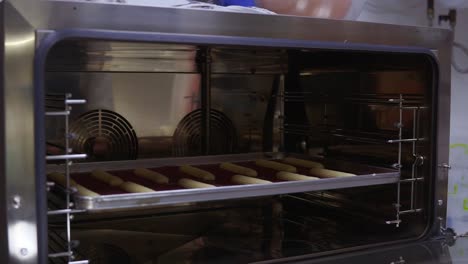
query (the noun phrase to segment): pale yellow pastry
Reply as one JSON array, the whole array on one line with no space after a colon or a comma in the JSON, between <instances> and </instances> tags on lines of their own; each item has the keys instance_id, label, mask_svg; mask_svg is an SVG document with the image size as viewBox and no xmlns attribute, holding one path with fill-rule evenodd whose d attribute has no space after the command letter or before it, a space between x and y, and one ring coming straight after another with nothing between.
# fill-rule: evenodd
<instances>
[{"instance_id":1,"label":"pale yellow pastry","mask_svg":"<svg viewBox=\"0 0 468 264\"><path fill-rule=\"evenodd\" d=\"M238 184L244 185L251 184L267 184L272 183L272 182L265 180L260 179L246 176L242 175L234 175L231 179L232 182Z\"/></svg>"},{"instance_id":2,"label":"pale yellow pastry","mask_svg":"<svg viewBox=\"0 0 468 264\"><path fill-rule=\"evenodd\" d=\"M294 173L286 172L278 172L277 174L276 172L276 177L279 179L287 181L296 181L313 180L317 180L320 178L308 176Z\"/></svg>"},{"instance_id":3,"label":"pale yellow pastry","mask_svg":"<svg viewBox=\"0 0 468 264\"><path fill-rule=\"evenodd\" d=\"M293 173L297 172L297 169L293 166L285 164L278 162L266 160L258 160L254 163L258 166L259 166L272 169L279 171L293 172Z\"/></svg>"},{"instance_id":4,"label":"pale yellow pastry","mask_svg":"<svg viewBox=\"0 0 468 264\"><path fill-rule=\"evenodd\" d=\"M154 192L154 190L133 182L127 181L120 185L119 187L127 192L132 193L141 193Z\"/></svg>"},{"instance_id":5,"label":"pale yellow pastry","mask_svg":"<svg viewBox=\"0 0 468 264\"><path fill-rule=\"evenodd\" d=\"M231 163L227 162L220 164L220 168L231 172L239 174L253 177L257 177L258 174L257 173L255 170L245 167Z\"/></svg>"},{"instance_id":6,"label":"pale yellow pastry","mask_svg":"<svg viewBox=\"0 0 468 264\"><path fill-rule=\"evenodd\" d=\"M184 188L190 189L201 188L211 188L216 187L216 186L209 184L204 183L189 179L185 178L183 178L178 181L178 185Z\"/></svg>"},{"instance_id":7,"label":"pale yellow pastry","mask_svg":"<svg viewBox=\"0 0 468 264\"><path fill-rule=\"evenodd\" d=\"M197 178L210 181L215 180L215 176L211 173L207 171L188 165L184 165L179 168L181 172L185 173Z\"/></svg>"},{"instance_id":8,"label":"pale yellow pastry","mask_svg":"<svg viewBox=\"0 0 468 264\"><path fill-rule=\"evenodd\" d=\"M311 161L300 159L289 157L282 159L282 162L293 165L308 168L324 168L324 165L318 162Z\"/></svg>"},{"instance_id":9,"label":"pale yellow pastry","mask_svg":"<svg viewBox=\"0 0 468 264\"><path fill-rule=\"evenodd\" d=\"M111 186L117 186L121 185L124 181L120 178L116 176L102 170L94 170L93 172L92 170L91 176L98 180L99 180Z\"/></svg>"},{"instance_id":10,"label":"pale yellow pastry","mask_svg":"<svg viewBox=\"0 0 468 264\"><path fill-rule=\"evenodd\" d=\"M327 178L344 177L357 176L354 174L348 173L339 171L326 169L317 168L314 168L310 169L310 174L323 178Z\"/></svg>"},{"instance_id":11,"label":"pale yellow pastry","mask_svg":"<svg viewBox=\"0 0 468 264\"><path fill-rule=\"evenodd\" d=\"M161 184L165 184L169 183L169 178L166 176L157 172L148 169L142 168L138 168L140 169L135 169L133 173L138 176L149 180L156 183Z\"/></svg>"}]
</instances>

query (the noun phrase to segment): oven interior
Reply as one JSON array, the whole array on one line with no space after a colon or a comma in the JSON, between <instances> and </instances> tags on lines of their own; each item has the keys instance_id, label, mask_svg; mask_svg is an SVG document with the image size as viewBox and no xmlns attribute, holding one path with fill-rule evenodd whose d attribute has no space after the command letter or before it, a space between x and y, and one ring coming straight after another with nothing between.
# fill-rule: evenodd
<instances>
[{"instance_id":1,"label":"oven interior","mask_svg":"<svg viewBox=\"0 0 468 264\"><path fill-rule=\"evenodd\" d=\"M263 153L290 153L398 170L404 183L367 186L225 200L197 202L148 208L85 212L73 216L71 235L76 259L88 259L94 263L240 263L272 260L305 255L318 256L369 245L422 237L431 224L435 113L434 102L436 71L431 57L422 53L386 51L280 48L244 46L169 44L77 39L60 41L49 51L45 71L45 112L63 109L62 98L68 94L86 100L86 104L73 106L68 125L61 119L45 118L47 155L66 154L64 131L69 130L69 143L73 153L87 153L87 159L75 162L82 167L97 167L117 161L132 164L141 160L176 159L190 157ZM64 251L66 229L62 215L49 217L49 252ZM51 190L49 194L49 208L57 208L64 204L63 197ZM397 200L406 213L400 215L401 222L398 226L394 224ZM52 263L61 263L64 259L50 258ZM48 166L57 165L58 161L50 160Z\"/></svg>"}]
</instances>

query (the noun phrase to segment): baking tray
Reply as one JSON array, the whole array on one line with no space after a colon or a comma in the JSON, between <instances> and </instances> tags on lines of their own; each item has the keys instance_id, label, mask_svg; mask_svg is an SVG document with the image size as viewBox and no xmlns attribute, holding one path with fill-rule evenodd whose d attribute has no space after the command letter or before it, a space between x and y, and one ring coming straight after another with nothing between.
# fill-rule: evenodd
<instances>
[{"instance_id":1,"label":"baking tray","mask_svg":"<svg viewBox=\"0 0 468 264\"><path fill-rule=\"evenodd\" d=\"M306 159L322 162L327 168L355 173L359 176L351 177L333 178L310 181L282 182L276 182L269 184L220 186L215 188L164 190L151 193L134 193L110 194L91 197L74 195L75 208L92 212L105 211L116 211L130 209L139 209L172 205L188 204L199 202L267 196L314 191L328 190L355 187L397 183L400 178L400 174L397 170L341 161L307 157ZM109 171L119 171L137 168L154 168L166 166L216 164L223 162L247 162L262 158L267 159L277 159L287 156L306 158L300 155L285 155L281 153L251 153L249 154L206 156L159 159L113 162L80 163L74 164L71 168L71 174L86 173L98 168ZM46 171L63 171L63 165L49 165Z\"/></svg>"}]
</instances>

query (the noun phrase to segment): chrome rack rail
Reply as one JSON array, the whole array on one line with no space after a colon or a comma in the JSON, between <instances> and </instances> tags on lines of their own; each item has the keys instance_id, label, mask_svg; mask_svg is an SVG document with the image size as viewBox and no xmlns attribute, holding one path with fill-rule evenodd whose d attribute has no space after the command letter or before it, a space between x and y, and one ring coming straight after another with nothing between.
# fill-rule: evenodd
<instances>
[{"instance_id":1,"label":"chrome rack rail","mask_svg":"<svg viewBox=\"0 0 468 264\"><path fill-rule=\"evenodd\" d=\"M426 140L423 138L419 138L418 132L420 115L420 110L426 107L406 107L402 104L404 103L403 95L400 94L399 99L389 99L389 102L398 104L399 112L399 121L395 125L398 129L398 139L388 140L387 143L394 144L394 143L398 144L398 162L392 165L392 166L400 171L400 179L397 183L397 200L394 205L396 212L396 219L387 221L386 224L395 224L398 228L401 222L401 214L419 213L423 211L423 208L416 208L415 204L416 188L417 183L424 181L424 177L417 177L418 173L418 168L424 164L425 157L416 153L416 144L421 141ZM414 159L411 172L411 178L405 179L401 179L401 169L403 168L402 159L402 145L405 143L412 143L412 155ZM403 110L411 110L413 114L413 125L412 138L408 139L402 138L403 132ZM402 210L401 199L401 183L408 183L411 185L410 190L411 190L410 197L410 208L406 210Z\"/></svg>"},{"instance_id":2,"label":"chrome rack rail","mask_svg":"<svg viewBox=\"0 0 468 264\"><path fill-rule=\"evenodd\" d=\"M425 161L425 157L417 153L416 147L418 143L427 141L427 138L419 137L419 128L420 112L428 108L424 105L423 96L406 94L404 99L402 94L355 94L345 97L338 98L327 95L301 91L302 92L286 92L279 95L283 97L285 102L314 102L323 104L323 119L321 124L312 126L300 124L291 124L285 123L282 132L288 134L307 136L314 134L325 134L329 137L340 138L350 141L374 144L397 144L398 148L398 159L396 163L391 165L394 169L397 169L400 175L397 185L397 197L394 205L396 212L396 218L393 220L385 221L386 224L394 224L399 227L401 220L401 215L422 212L423 208L416 207L417 186L420 182L425 181L424 177L418 177L419 173L418 168L423 165ZM352 131L329 125L327 121L327 105L340 103L345 102L355 104L376 104L383 106L399 109L399 120L395 123L398 133L397 138L390 138L395 136L388 133L372 132L358 130ZM402 178L401 174L403 166L402 158L403 152L403 144L412 144L412 153L413 161L410 178ZM410 111L413 113L413 129L411 138L403 138L403 112ZM408 209L403 210L401 202L401 184L410 184L410 200Z\"/></svg>"},{"instance_id":3,"label":"chrome rack rail","mask_svg":"<svg viewBox=\"0 0 468 264\"><path fill-rule=\"evenodd\" d=\"M312 102L326 104L337 104L345 102L355 104L369 104L386 105L395 106L395 101L393 101L396 96L399 96L399 94L377 94L357 93L338 97L327 94L319 94L315 92L297 91L289 91L279 96L284 98L285 102ZM423 98L419 95L414 95L406 94L405 97L405 104L404 108L409 108L416 107L421 104Z\"/></svg>"},{"instance_id":4,"label":"chrome rack rail","mask_svg":"<svg viewBox=\"0 0 468 264\"><path fill-rule=\"evenodd\" d=\"M71 99L71 94L66 94L65 97L55 95L49 96L46 100L58 101L63 100L64 106L64 110L48 111L44 115L52 117L64 117L65 125L65 154L61 155L47 155L45 160L63 160L64 162L66 183L65 190L66 188L65 195L66 203L65 208L61 209L48 211L48 216L55 215L64 215L66 219L66 252L49 253L48 258L67 258L69 264L88 264L89 260L83 260L75 261L75 258L73 250L73 244L75 244L71 237L71 222L75 214L78 213L83 212L83 210L77 210L73 209L74 205L71 201L72 194L76 192L76 189L70 187L70 167L72 164L72 160L79 159L83 159L88 156L85 154L72 154L73 151L70 147L69 141L70 137L69 130L69 117L72 109L72 105L85 104L87 100L77 99ZM48 190L56 184L47 181L47 188Z\"/></svg>"}]
</instances>

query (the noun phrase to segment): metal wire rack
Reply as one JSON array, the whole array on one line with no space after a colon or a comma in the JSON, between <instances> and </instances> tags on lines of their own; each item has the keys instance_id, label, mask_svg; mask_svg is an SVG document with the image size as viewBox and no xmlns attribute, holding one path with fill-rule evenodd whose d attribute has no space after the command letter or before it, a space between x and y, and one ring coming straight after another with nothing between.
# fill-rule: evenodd
<instances>
[{"instance_id":1,"label":"metal wire rack","mask_svg":"<svg viewBox=\"0 0 468 264\"><path fill-rule=\"evenodd\" d=\"M84 159L88 156L85 154L72 154L73 150L70 147L69 118L72 109L72 105L85 104L87 100L79 99L72 99L72 94L58 95L52 95L50 94L46 96L46 105L50 106L51 104L55 106L53 111L48 111L45 113L47 117L63 117L65 124L65 144L64 153L59 155L47 155L45 160L49 161L53 160L58 161L64 161L65 177L66 181L64 186L65 190L65 207L48 211L48 216L59 215L63 215L65 218L66 234L66 240L64 241L66 245L66 250L61 252L53 252L48 255L50 259L66 258L69 264L86 264L90 262L87 260L75 260L75 256L73 250L73 246L77 242L72 240L71 233L71 221L76 213L82 212L82 210L75 210L71 198L72 194L76 192L76 189L72 188L70 176L70 167L75 159ZM58 250L62 248L53 243L50 248L52 250ZM47 182L48 190L55 184L52 182ZM59 109L61 104L64 109ZM50 109L51 107L46 107Z\"/></svg>"}]
</instances>

